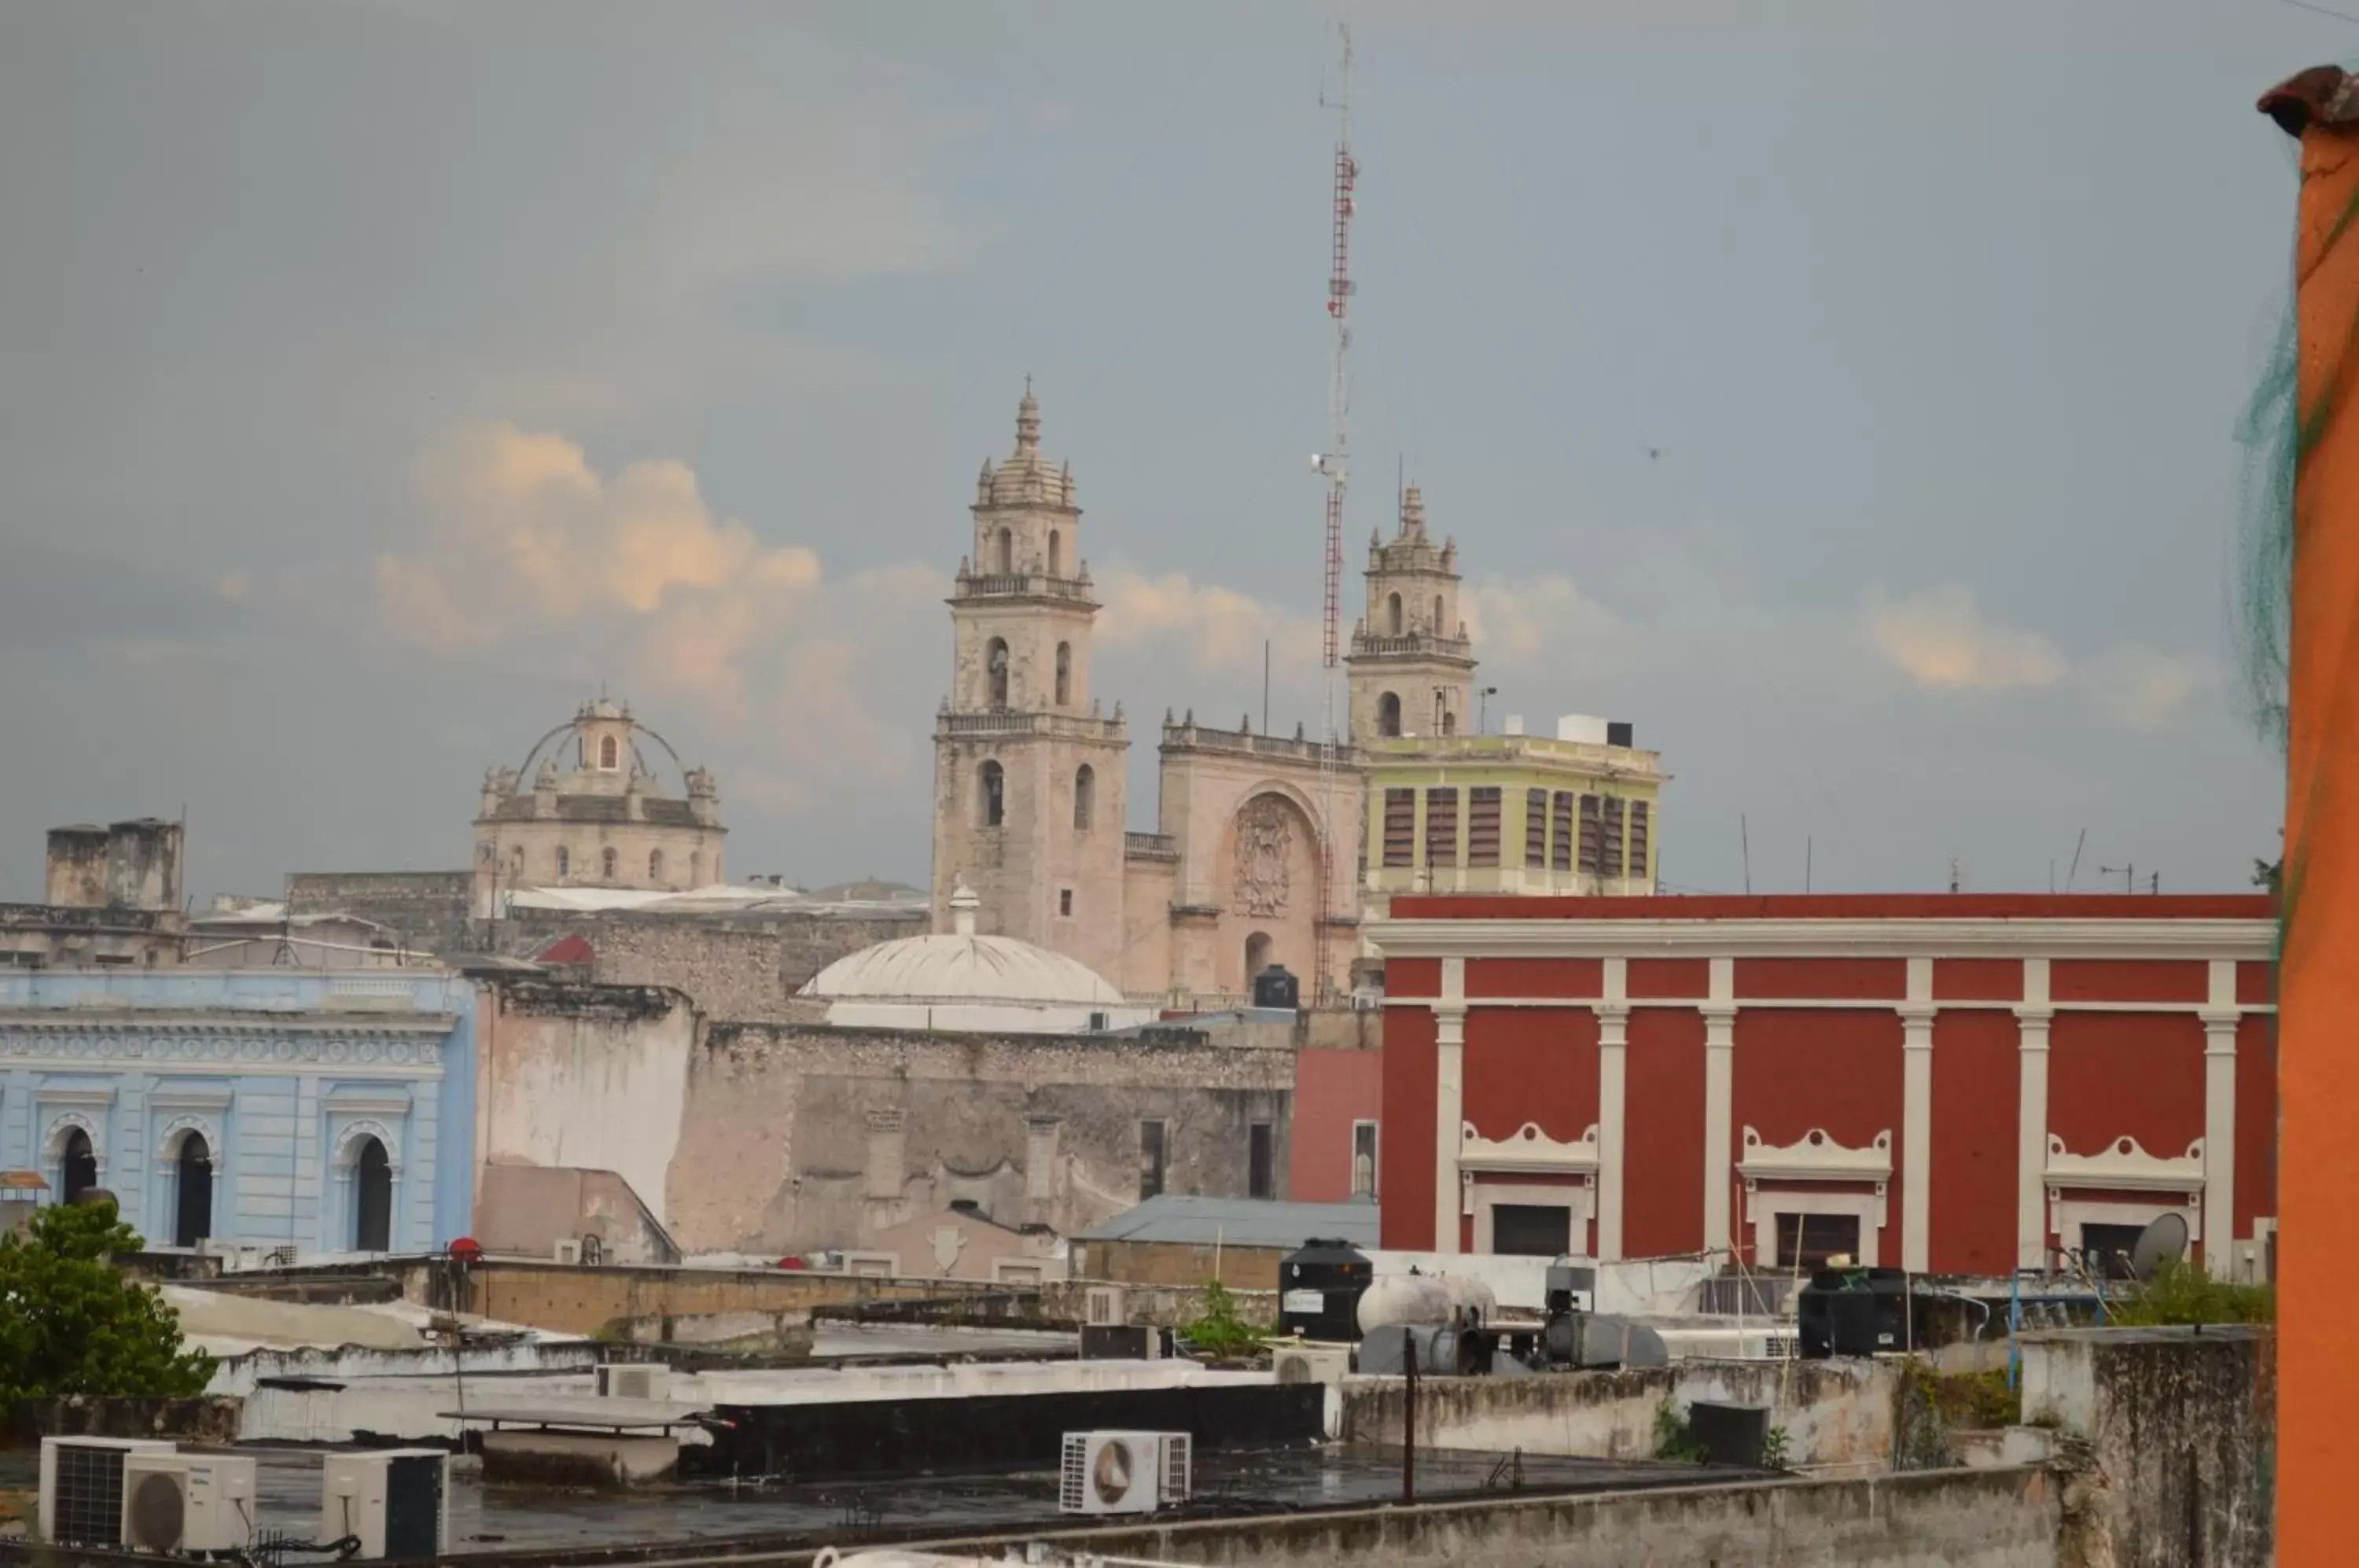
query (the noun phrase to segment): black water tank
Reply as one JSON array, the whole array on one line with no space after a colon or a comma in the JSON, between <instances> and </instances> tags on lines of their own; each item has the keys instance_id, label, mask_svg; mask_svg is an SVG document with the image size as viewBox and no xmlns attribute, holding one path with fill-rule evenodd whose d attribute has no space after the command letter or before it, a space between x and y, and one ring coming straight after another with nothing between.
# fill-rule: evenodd
<instances>
[{"instance_id":1,"label":"black water tank","mask_svg":"<svg viewBox=\"0 0 2359 1568\"><path fill-rule=\"evenodd\" d=\"M1917 1347L1909 1276L1900 1269L1850 1269L1819 1270L1797 1298L1797 1325L1801 1355L1806 1358L1870 1356L1882 1352L1906 1352Z\"/></svg>"},{"instance_id":2,"label":"black water tank","mask_svg":"<svg viewBox=\"0 0 2359 1568\"><path fill-rule=\"evenodd\" d=\"M1607 744L1612 746L1629 747L1634 745L1634 727L1631 722L1608 721L1607 729Z\"/></svg>"},{"instance_id":3,"label":"black water tank","mask_svg":"<svg viewBox=\"0 0 2359 1568\"><path fill-rule=\"evenodd\" d=\"M1310 1239L1299 1249L1279 1262L1280 1308L1278 1332L1317 1341L1342 1343L1358 1341L1357 1306L1373 1279L1372 1262L1353 1246L1343 1240Z\"/></svg>"},{"instance_id":4,"label":"black water tank","mask_svg":"<svg viewBox=\"0 0 2359 1568\"><path fill-rule=\"evenodd\" d=\"M1252 984L1253 1006L1257 1008L1282 1009L1291 1011L1299 1008L1299 987L1298 979L1281 964L1273 964L1254 977Z\"/></svg>"}]
</instances>

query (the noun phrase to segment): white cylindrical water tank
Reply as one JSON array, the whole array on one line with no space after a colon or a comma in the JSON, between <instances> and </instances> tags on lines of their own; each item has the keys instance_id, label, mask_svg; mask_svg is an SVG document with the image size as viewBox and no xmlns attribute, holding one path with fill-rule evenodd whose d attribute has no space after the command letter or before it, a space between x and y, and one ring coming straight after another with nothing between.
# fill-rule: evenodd
<instances>
[{"instance_id":1,"label":"white cylindrical water tank","mask_svg":"<svg viewBox=\"0 0 2359 1568\"><path fill-rule=\"evenodd\" d=\"M1424 1275L1385 1276L1375 1279L1360 1298L1356 1320L1364 1336L1384 1329L1440 1327L1451 1320L1453 1300L1440 1277Z\"/></svg>"},{"instance_id":2,"label":"white cylindrical water tank","mask_svg":"<svg viewBox=\"0 0 2359 1568\"><path fill-rule=\"evenodd\" d=\"M1473 1309L1472 1321L1476 1323L1488 1323L1496 1314L1495 1293L1490 1285L1480 1278L1460 1274L1446 1274L1440 1277L1448 1295L1451 1310L1451 1322L1462 1326L1469 1322L1468 1309Z\"/></svg>"}]
</instances>

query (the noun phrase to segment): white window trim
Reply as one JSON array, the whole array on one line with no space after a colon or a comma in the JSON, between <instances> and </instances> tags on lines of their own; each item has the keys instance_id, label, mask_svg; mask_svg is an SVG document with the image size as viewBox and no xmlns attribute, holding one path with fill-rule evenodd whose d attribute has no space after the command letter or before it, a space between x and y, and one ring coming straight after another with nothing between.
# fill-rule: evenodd
<instances>
[{"instance_id":1,"label":"white window trim","mask_svg":"<svg viewBox=\"0 0 2359 1568\"><path fill-rule=\"evenodd\" d=\"M1856 1262L1866 1269L1879 1266L1879 1233L1884 1225L1886 1203L1882 1192L1860 1193L1774 1190L1757 1192L1748 1181L1747 1208L1755 1230L1755 1266L1758 1268L1788 1267L1791 1261L1778 1257L1777 1217L1780 1214L1854 1216L1859 1221L1860 1248Z\"/></svg>"},{"instance_id":2,"label":"white window trim","mask_svg":"<svg viewBox=\"0 0 2359 1568\"><path fill-rule=\"evenodd\" d=\"M2051 1190L2049 1204L2049 1234L2055 1246L2066 1248L2079 1248L2082 1227L2089 1224L2143 1227L2168 1213L2178 1213L2186 1221L2190 1243L2201 1242L2201 1207L2200 1192L2182 1203L2171 1202L2167 1194L2159 1194L2150 1203L2069 1199Z\"/></svg>"},{"instance_id":3,"label":"white window trim","mask_svg":"<svg viewBox=\"0 0 2359 1568\"><path fill-rule=\"evenodd\" d=\"M1351 1138L1346 1149L1347 1172L1347 1189L1353 1198L1361 1196L1356 1182L1356 1153L1360 1129L1364 1127L1372 1131L1371 1181L1367 1195L1371 1200L1381 1200L1381 1121L1372 1118L1355 1118L1352 1125Z\"/></svg>"},{"instance_id":4,"label":"white window trim","mask_svg":"<svg viewBox=\"0 0 2359 1568\"><path fill-rule=\"evenodd\" d=\"M1465 1212L1473 1217L1473 1254L1491 1255L1494 1249L1495 1208L1498 1204L1566 1207L1569 1211L1568 1241L1571 1257L1587 1258L1589 1225L1593 1217L1595 1195L1593 1183L1585 1180L1581 1185L1546 1185L1483 1180L1469 1172L1466 1181Z\"/></svg>"}]
</instances>

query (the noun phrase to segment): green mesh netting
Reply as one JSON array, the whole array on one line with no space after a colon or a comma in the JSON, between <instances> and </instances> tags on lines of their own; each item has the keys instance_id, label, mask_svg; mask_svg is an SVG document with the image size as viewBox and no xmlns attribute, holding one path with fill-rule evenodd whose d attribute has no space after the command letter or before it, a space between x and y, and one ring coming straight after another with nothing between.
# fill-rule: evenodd
<instances>
[{"instance_id":1,"label":"green mesh netting","mask_svg":"<svg viewBox=\"0 0 2359 1568\"><path fill-rule=\"evenodd\" d=\"M2326 404L2308 411L2298 408L2298 319L2289 256L2287 296L2272 350L2263 365L2235 432L2243 453L2235 596L2239 660L2249 712L2265 741L2284 757L2288 723L2290 599L2294 558L2296 481L2301 461L2331 410ZM2281 845L2274 888L2279 898L2277 953L2280 961L2299 868L2299 846Z\"/></svg>"}]
</instances>

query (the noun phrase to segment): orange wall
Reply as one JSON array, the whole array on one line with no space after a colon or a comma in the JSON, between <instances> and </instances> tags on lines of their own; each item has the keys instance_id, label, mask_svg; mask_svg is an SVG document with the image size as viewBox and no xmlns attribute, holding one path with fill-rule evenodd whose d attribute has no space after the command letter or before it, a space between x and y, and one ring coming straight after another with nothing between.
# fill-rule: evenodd
<instances>
[{"instance_id":1,"label":"orange wall","mask_svg":"<svg viewBox=\"0 0 2359 1568\"><path fill-rule=\"evenodd\" d=\"M1355 1121L1381 1119L1385 1053L1378 1051L1307 1049L1298 1054L1288 1194L1296 1202L1339 1203L1352 1198L1352 1138ZM1385 1139L1379 1128L1378 1157L1382 1161Z\"/></svg>"}]
</instances>

